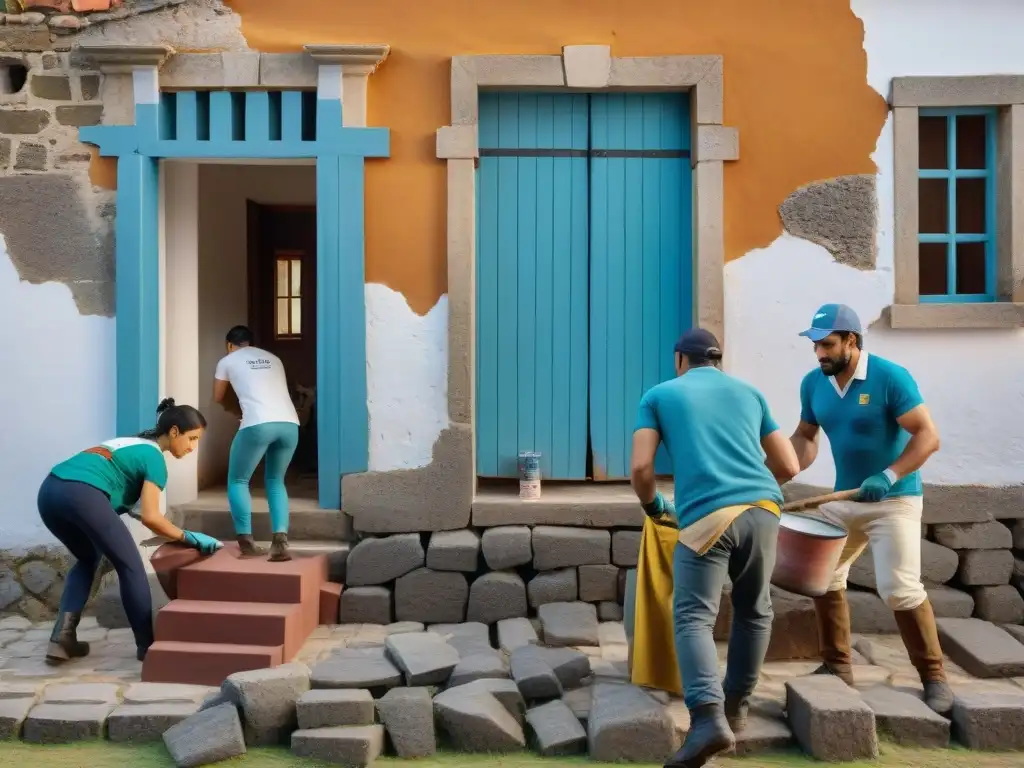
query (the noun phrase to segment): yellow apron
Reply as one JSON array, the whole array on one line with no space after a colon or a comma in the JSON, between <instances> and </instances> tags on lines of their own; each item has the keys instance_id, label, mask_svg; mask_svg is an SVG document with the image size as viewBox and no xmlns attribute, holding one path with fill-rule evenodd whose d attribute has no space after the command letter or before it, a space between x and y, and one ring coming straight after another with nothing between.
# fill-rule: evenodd
<instances>
[{"instance_id":1,"label":"yellow apron","mask_svg":"<svg viewBox=\"0 0 1024 768\"><path fill-rule=\"evenodd\" d=\"M636 577L633 630L631 678L633 684L662 690L678 695L682 695L681 678L676 657L674 637L673 602L674 578L673 558L679 532L675 528L656 524L650 519L646 519L643 528Z\"/></svg>"}]
</instances>

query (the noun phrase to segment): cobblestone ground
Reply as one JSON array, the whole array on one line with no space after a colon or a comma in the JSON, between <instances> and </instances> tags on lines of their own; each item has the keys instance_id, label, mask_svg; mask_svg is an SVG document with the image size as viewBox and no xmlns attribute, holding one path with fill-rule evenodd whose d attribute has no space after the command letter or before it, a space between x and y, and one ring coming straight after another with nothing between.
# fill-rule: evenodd
<instances>
[{"instance_id":1,"label":"cobblestone ground","mask_svg":"<svg viewBox=\"0 0 1024 768\"><path fill-rule=\"evenodd\" d=\"M83 618L78 638L91 644L90 656L56 667L47 666L43 660L52 625L48 623L34 625L19 616L0 619L0 684L35 685L38 689L54 683L100 682L126 685L140 680L142 664L135 659L135 648L131 632L127 629L106 630L98 626L92 617ZM882 683L906 689L920 690L921 686L897 635L863 635L855 638L856 654L854 672L858 688L867 688ZM422 630L423 626L412 621L389 625L359 625L321 626L314 631L295 660L311 665L340 648L381 646L388 634ZM578 648L589 655L595 678L626 679L627 640L620 622L604 622L600 628L601 646ZM818 664L814 660L766 663L755 696L755 706L768 716L777 716L785 699L785 681L811 672ZM1002 691L1024 694L1024 677L992 680L984 680L973 677L947 659L946 663L951 686L958 692L977 691ZM664 700L678 725L685 727L688 715L680 699L664 696ZM725 645L719 644L719 655L724 673Z\"/></svg>"}]
</instances>

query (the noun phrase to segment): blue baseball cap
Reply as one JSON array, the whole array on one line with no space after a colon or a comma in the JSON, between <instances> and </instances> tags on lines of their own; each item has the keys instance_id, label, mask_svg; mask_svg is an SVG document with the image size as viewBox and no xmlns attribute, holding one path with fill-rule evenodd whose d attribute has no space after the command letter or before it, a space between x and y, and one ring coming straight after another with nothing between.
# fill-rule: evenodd
<instances>
[{"instance_id":1,"label":"blue baseball cap","mask_svg":"<svg viewBox=\"0 0 1024 768\"><path fill-rule=\"evenodd\" d=\"M720 345L713 333L701 328L692 328L683 333L675 345L675 352L685 356L691 356L713 360L722 359L722 354Z\"/></svg>"},{"instance_id":2,"label":"blue baseball cap","mask_svg":"<svg viewBox=\"0 0 1024 768\"><path fill-rule=\"evenodd\" d=\"M850 332L862 335L862 327L859 318L853 309L846 305L840 304L827 304L820 307L813 317L811 327L799 334L810 339L814 342L819 342L831 334L838 332Z\"/></svg>"}]
</instances>

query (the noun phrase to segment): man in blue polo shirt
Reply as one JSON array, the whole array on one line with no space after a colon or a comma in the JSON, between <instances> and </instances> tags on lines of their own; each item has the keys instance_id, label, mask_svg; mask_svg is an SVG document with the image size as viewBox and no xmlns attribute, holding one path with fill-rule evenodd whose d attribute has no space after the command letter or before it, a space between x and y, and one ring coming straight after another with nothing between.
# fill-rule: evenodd
<instances>
[{"instance_id":1,"label":"man in blue polo shirt","mask_svg":"<svg viewBox=\"0 0 1024 768\"><path fill-rule=\"evenodd\" d=\"M631 466L632 485L646 513L656 520L666 516L680 529L674 555L674 620L676 649L691 726L683 747L665 765L669 767L698 768L715 755L735 745L734 733L745 726L749 697L756 685L769 642L773 617L768 583L774 567L782 492L778 484L797 474L798 462L792 447L774 420L763 396L754 387L717 369L723 353L711 332L697 328L686 332L675 346L676 378L652 387L642 398L633 439ZM733 619L724 684L720 682L713 630L726 577L731 579ZM675 484L674 508L657 490L654 466L656 451L663 441L672 461Z\"/></svg>"},{"instance_id":2,"label":"man in blue polo shirt","mask_svg":"<svg viewBox=\"0 0 1024 768\"><path fill-rule=\"evenodd\" d=\"M830 441L836 472L835 491L860 490L855 501L835 502L821 506L821 515L844 526L850 533L829 592L815 601L823 665L817 672L835 674L852 686L851 628L845 589L850 567L867 546L871 550L879 595L893 611L910 659L920 675L927 705L943 716L952 710L953 696L947 681L932 608L921 580L921 523L923 504L922 482L918 470L939 447L938 433L911 373L899 365L864 351L861 321L849 306L827 303L816 312L810 328L800 334L811 340L820 366L806 375L800 385L801 421L791 439L803 471L814 462L818 452L817 435L822 428Z\"/></svg>"}]
</instances>

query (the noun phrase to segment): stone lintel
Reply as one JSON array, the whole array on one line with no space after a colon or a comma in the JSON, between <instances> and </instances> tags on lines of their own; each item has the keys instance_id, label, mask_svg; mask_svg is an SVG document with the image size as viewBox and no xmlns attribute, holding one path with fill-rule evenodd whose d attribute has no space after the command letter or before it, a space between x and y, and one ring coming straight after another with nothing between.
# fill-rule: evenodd
<instances>
[{"instance_id":1,"label":"stone lintel","mask_svg":"<svg viewBox=\"0 0 1024 768\"><path fill-rule=\"evenodd\" d=\"M379 67L390 53L390 46L386 44L311 44L303 46L305 50L314 60L319 65L341 65L346 72L352 72L354 67L359 73L369 75Z\"/></svg>"},{"instance_id":2,"label":"stone lintel","mask_svg":"<svg viewBox=\"0 0 1024 768\"><path fill-rule=\"evenodd\" d=\"M918 329L923 330L936 329L1012 329L1024 327L1024 303L1010 302L986 302L984 303L937 303L895 304L890 307L890 324L893 329Z\"/></svg>"},{"instance_id":3,"label":"stone lintel","mask_svg":"<svg viewBox=\"0 0 1024 768\"><path fill-rule=\"evenodd\" d=\"M97 66L100 71L106 73L121 73L130 72L136 69L149 67L160 68L175 51L170 45L114 45L99 44L95 45L78 45L78 52Z\"/></svg>"},{"instance_id":4,"label":"stone lintel","mask_svg":"<svg viewBox=\"0 0 1024 768\"><path fill-rule=\"evenodd\" d=\"M1013 104L1024 104L1024 75L999 75L953 76L914 76L893 78L890 87L890 105L894 107L940 108L1005 106Z\"/></svg>"}]
</instances>

